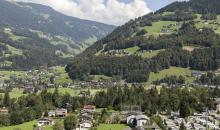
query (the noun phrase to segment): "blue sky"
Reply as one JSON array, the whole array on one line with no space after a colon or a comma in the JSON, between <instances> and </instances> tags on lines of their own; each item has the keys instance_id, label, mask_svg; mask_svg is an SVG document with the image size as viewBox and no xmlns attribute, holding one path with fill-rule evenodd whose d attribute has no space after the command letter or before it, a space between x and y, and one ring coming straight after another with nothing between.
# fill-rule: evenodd
<instances>
[{"instance_id":1,"label":"blue sky","mask_svg":"<svg viewBox=\"0 0 220 130\"><path fill-rule=\"evenodd\" d=\"M11 1L16 1L29 2L41 4L49 6L58 11L66 15L67 15L79 18L84 19L101 22L103 23L115 25L121 25L130 20L144 15L157 10L175 1L176 0L13 0Z\"/></svg>"},{"instance_id":2,"label":"blue sky","mask_svg":"<svg viewBox=\"0 0 220 130\"><path fill-rule=\"evenodd\" d=\"M145 0L145 1L151 10L155 11L173 2L178 1L176 0ZM131 0L122 0L120 1L126 2L128 2L126 3L133 1Z\"/></svg>"},{"instance_id":3,"label":"blue sky","mask_svg":"<svg viewBox=\"0 0 220 130\"><path fill-rule=\"evenodd\" d=\"M159 9L173 2L175 2L175 0L145 0L151 9L154 10L154 11Z\"/></svg>"}]
</instances>

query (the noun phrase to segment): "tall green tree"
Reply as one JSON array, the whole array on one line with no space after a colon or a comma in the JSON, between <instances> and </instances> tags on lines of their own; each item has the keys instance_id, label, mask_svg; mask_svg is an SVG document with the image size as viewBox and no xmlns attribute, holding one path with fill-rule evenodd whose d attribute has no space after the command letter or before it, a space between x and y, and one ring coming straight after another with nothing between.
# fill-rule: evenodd
<instances>
[{"instance_id":1,"label":"tall green tree","mask_svg":"<svg viewBox=\"0 0 220 130\"><path fill-rule=\"evenodd\" d=\"M9 107L11 102L10 95L8 91L6 92L5 92L4 96L3 103L5 107Z\"/></svg>"},{"instance_id":2,"label":"tall green tree","mask_svg":"<svg viewBox=\"0 0 220 130\"><path fill-rule=\"evenodd\" d=\"M180 104L180 108L179 113L180 113L180 117L185 118L191 115L191 112L189 104L185 99L183 99Z\"/></svg>"},{"instance_id":3,"label":"tall green tree","mask_svg":"<svg viewBox=\"0 0 220 130\"><path fill-rule=\"evenodd\" d=\"M63 124L62 123L57 121L57 123L56 121L54 125L53 126L53 130L63 130L64 128Z\"/></svg>"},{"instance_id":4,"label":"tall green tree","mask_svg":"<svg viewBox=\"0 0 220 130\"><path fill-rule=\"evenodd\" d=\"M65 130L74 130L72 129L76 128L76 117L72 115L71 116L67 116L64 120L64 126Z\"/></svg>"}]
</instances>

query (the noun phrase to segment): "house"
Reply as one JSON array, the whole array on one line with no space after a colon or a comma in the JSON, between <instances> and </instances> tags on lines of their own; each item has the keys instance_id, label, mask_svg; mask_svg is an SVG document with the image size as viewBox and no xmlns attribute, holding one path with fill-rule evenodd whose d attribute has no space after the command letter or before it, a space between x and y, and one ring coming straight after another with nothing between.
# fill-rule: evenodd
<instances>
[{"instance_id":1,"label":"house","mask_svg":"<svg viewBox=\"0 0 220 130\"><path fill-rule=\"evenodd\" d=\"M202 71L192 71L191 74L192 77L200 77L204 74L206 73Z\"/></svg>"},{"instance_id":2,"label":"house","mask_svg":"<svg viewBox=\"0 0 220 130\"><path fill-rule=\"evenodd\" d=\"M56 117L56 111L54 110L50 110L48 113L48 117Z\"/></svg>"},{"instance_id":3,"label":"house","mask_svg":"<svg viewBox=\"0 0 220 130\"><path fill-rule=\"evenodd\" d=\"M85 105L83 108L83 110L93 112L97 111L96 110L96 106L94 105Z\"/></svg>"},{"instance_id":4,"label":"house","mask_svg":"<svg viewBox=\"0 0 220 130\"><path fill-rule=\"evenodd\" d=\"M89 130L92 126L92 122L90 121L83 121L79 123L80 130Z\"/></svg>"},{"instance_id":5,"label":"house","mask_svg":"<svg viewBox=\"0 0 220 130\"><path fill-rule=\"evenodd\" d=\"M131 127L133 128L136 127L141 127L149 123L150 120L147 116L143 115L130 115L132 116L128 116L126 120L127 120L127 124ZM136 121L136 126L132 126L134 125L134 121Z\"/></svg>"},{"instance_id":6,"label":"house","mask_svg":"<svg viewBox=\"0 0 220 130\"><path fill-rule=\"evenodd\" d=\"M56 117L66 117L68 113L67 111L68 110L63 108L61 109L56 109L55 113Z\"/></svg>"},{"instance_id":7,"label":"house","mask_svg":"<svg viewBox=\"0 0 220 130\"><path fill-rule=\"evenodd\" d=\"M38 124L36 125L40 126L53 125L54 125L54 121L51 119L47 118L43 118L38 120Z\"/></svg>"},{"instance_id":8,"label":"house","mask_svg":"<svg viewBox=\"0 0 220 130\"><path fill-rule=\"evenodd\" d=\"M195 130L205 130L206 128L204 126L197 123L194 123L193 125Z\"/></svg>"},{"instance_id":9,"label":"house","mask_svg":"<svg viewBox=\"0 0 220 130\"><path fill-rule=\"evenodd\" d=\"M25 87L24 89L24 93L34 93L35 92L35 88L33 87Z\"/></svg>"},{"instance_id":10,"label":"house","mask_svg":"<svg viewBox=\"0 0 220 130\"><path fill-rule=\"evenodd\" d=\"M0 115L7 115L9 112L7 108L0 108Z\"/></svg>"},{"instance_id":11,"label":"house","mask_svg":"<svg viewBox=\"0 0 220 130\"><path fill-rule=\"evenodd\" d=\"M6 83L5 85L4 81L0 81L0 89L3 90L4 90L5 86L6 88Z\"/></svg>"}]
</instances>

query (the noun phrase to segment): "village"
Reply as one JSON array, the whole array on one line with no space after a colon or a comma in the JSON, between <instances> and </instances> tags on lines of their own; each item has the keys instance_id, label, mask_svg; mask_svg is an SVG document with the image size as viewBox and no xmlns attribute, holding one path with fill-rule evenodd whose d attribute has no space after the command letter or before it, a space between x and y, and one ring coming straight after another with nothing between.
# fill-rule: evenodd
<instances>
[{"instance_id":1,"label":"village","mask_svg":"<svg viewBox=\"0 0 220 130\"><path fill-rule=\"evenodd\" d=\"M179 117L179 113L177 112L173 112L172 111L170 115L162 114L162 113L155 115L161 118L164 126L169 130L179 130L182 123L184 124L187 130L205 130L209 129L212 130L216 130L220 129L219 127L220 113L219 115L220 107L220 99L216 99L216 102L217 110L211 110L203 109L205 110L201 113L194 113L194 115L187 118L188 119L181 118ZM132 110L131 106L130 109L131 110L127 110L118 112L111 112L110 111L108 120L109 124L120 123L127 125L127 128L123 130L132 130L132 128L137 128L137 130L160 130L161 128L154 122L152 122L150 118L138 109ZM94 126L97 121L96 117L101 115L103 113L93 105L85 105L77 114L77 126L76 130L89 130ZM65 118L69 114L66 108L59 108L52 110L48 111L48 115L49 116L38 119L37 128L36 126L35 130L42 130L46 126L50 126L54 125L55 121L55 119L61 119ZM7 115L9 111L5 108L1 108L0 111L0 115Z\"/></svg>"},{"instance_id":2,"label":"village","mask_svg":"<svg viewBox=\"0 0 220 130\"><path fill-rule=\"evenodd\" d=\"M128 106L120 111L116 111L108 110L108 108L98 108L92 104L85 105L81 108L73 112L68 112L68 103L66 106L59 108L55 108L48 111L41 118L37 120L37 122L35 130L43 130L47 126L53 126L58 118L62 120L69 115L74 114L77 118L77 126L76 130L89 130L99 125L99 118L103 113L103 111L106 111L107 117L106 122L109 124L122 124L126 126L125 130L133 130L135 127L138 130L148 130L150 129L155 130L159 130L162 128L156 122L152 121L150 117L146 113L142 112L140 106ZM131 84L124 82L120 81L120 82L108 80L94 80L81 82L77 82L65 84L55 84L53 79L47 75L51 75L46 72L39 72L38 71L39 75L30 76L30 74L37 73L30 71L28 76L20 81L24 94L32 94L37 93L44 89L55 88L55 87L62 88L78 89L82 90L75 96L82 97L88 97L88 92L84 90L89 88L96 89L106 89L106 87L115 87L121 85L130 86ZM173 111L168 114L165 112L157 113L155 116L159 117L162 121L163 126L169 130L179 130L183 123L186 129L205 130L207 129L216 130L220 129L219 125L220 117L220 99L216 97L215 102L216 110L209 110L205 108L202 112L195 112L193 115L186 118L181 118L178 111ZM11 75L12 82L1 82L0 87L1 91L7 90L11 84L17 84L18 77ZM197 78L206 73L201 71L192 71L191 76ZM8 108L0 108L0 115L7 115L9 112ZM176 87L178 86L183 87L186 85L178 85L170 86L165 83L161 83L160 86L165 87ZM204 87L215 88L215 86L209 86L200 84L199 86ZM152 87L156 87L155 85L151 85ZM134 83L133 83L133 85L139 85ZM47 84L41 84L45 82ZM193 85L198 85L197 83Z\"/></svg>"}]
</instances>

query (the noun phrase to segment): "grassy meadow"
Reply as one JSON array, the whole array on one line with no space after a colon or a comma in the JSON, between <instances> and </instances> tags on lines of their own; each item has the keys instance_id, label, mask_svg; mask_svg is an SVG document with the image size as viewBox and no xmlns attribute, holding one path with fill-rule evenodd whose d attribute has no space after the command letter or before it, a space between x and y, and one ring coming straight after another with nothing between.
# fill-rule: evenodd
<instances>
[{"instance_id":1,"label":"grassy meadow","mask_svg":"<svg viewBox=\"0 0 220 130\"><path fill-rule=\"evenodd\" d=\"M170 76L174 75L179 76L181 75L185 77L186 78L186 82L189 83L190 83L195 79L188 76L191 76L191 70L188 68L172 67L171 67L168 69L163 70L158 73L151 72L149 78L149 82L148 80L147 84L151 84L154 81L165 78L166 76Z\"/></svg>"},{"instance_id":2,"label":"grassy meadow","mask_svg":"<svg viewBox=\"0 0 220 130\"><path fill-rule=\"evenodd\" d=\"M120 124L102 124L98 126L98 130L124 130L128 127L126 125Z\"/></svg>"}]
</instances>

